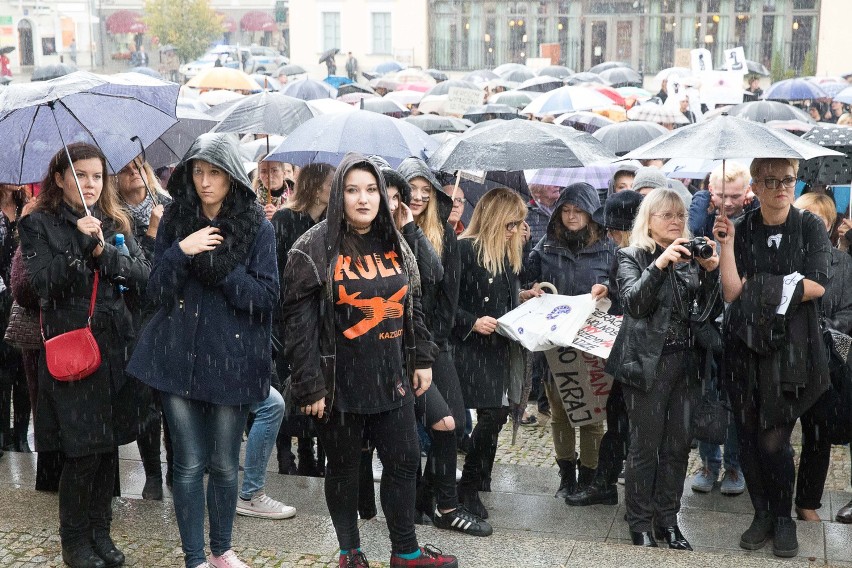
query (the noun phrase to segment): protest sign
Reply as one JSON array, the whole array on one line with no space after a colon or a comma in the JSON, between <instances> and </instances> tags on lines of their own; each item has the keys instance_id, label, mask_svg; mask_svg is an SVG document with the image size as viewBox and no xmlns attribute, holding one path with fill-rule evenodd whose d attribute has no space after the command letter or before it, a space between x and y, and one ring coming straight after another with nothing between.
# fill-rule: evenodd
<instances>
[{"instance_id":1,"label":"protest sign","mask_svg":"<svg viewBox=\"0 0 852 568\"><path fill-rule=\"evenodd\" d=\"M477 90L455 87L451 87L448 92L447 104L444 107L445 114L462 116L470 107L483 104L483 92Z\"/></svg>"},{"instance_id":2,"label":"protest sign","mask_svg":"<svg viewBox=\"0 0 852 568\"><path fill-rule=\"evenodd\" d=\"M571 425L575 427L596 423L606 419L606 404L612 385L613 377L604 372L605 359L570 347L560 347L546 352L547 361L554 380L554 386L563 405Z\"/></svg>"}]
</instances>

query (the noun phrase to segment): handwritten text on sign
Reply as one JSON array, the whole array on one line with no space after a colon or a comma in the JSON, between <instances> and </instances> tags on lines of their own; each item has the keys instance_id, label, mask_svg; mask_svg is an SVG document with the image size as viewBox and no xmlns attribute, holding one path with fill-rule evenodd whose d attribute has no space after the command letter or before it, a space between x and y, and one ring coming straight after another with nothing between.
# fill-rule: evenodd
<instances>
[{"instance_id":1,"label":"handwritten text on sign","mask_svg":"<svg viewBox=\"0 0 852 568\"><path fill-rule=\"evenodd\" d=\"M604 372L605 359L571 348L560 347L546 352L549 367L553 376L556 388L568 416L570 424L575 427L600 422L606 418L606 403L612 385L613 377Z\"/></svg>"},{"instance_id":2,"label":"handwritten text on sign","mask_svg":"<svg viewBox=\"0 0 852 568\"><path fill-rule=\"evenodd\" d=\"M598 309L587 319L583 327L579 330L572 343L573 347L604 359L608 358L621 325L622 317L608 314Z\"/></svg>"}]
</instances>

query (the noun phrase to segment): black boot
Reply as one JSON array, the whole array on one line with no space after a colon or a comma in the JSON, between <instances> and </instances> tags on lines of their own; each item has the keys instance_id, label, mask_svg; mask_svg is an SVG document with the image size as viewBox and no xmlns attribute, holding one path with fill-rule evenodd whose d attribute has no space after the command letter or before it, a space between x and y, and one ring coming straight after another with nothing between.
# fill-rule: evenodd
<instances>
[{"instance_id":1,"label":"black boot","mask_svg":"<svg viewBox=\"0 0 852 568\"><path fill-rule=\"evenodd\" d=\"M108 566L103 559L95 553L90 543L86 542L82 542L74 545L62 544L62 557L65 564L72 568L105 568Z\"/></svg>"},{"instance_id":2,"label":"black boot","mask_svg":"<svg viewBox=\"0 0 852 568\"><path fill-rule=\"evenodd\" d=\"M108 529L96 528L93 531L93 541L92 548L97 556L101 558L107 568L112 568L122 566L125 561L125 555L117 548L112 539Z\"/></svg>"},{"instance_id":3,"label":"black boot","mask_svg":"<svg viewBox=\"0 0 852 568\"><path fill-rule=\"evenodd\" d=\"M377 514L377 510L375 500L375 485L373 477L372 460L372 450L362 450L361 455L359 469L358 513L360 518L365 520L374 518Z\"/></svg>"},{"instance_id":4,"label":"black boot","mask_svg":"<svg viewBox=\"0 0 852 568\"><path fill-rule=\"evenodd\" d=\"M566 499L568 495L572 494L577 490L576 463L574 460L562 459L557 459L556 461L559 468L560 484L558 489L554 496L555 498Z\"/></svg>"},{"instance_id":5,"label":"black boot","mask_svg":"<svg viewBox=\"0 0 852 568\"><path fill-rule=\"evenodd\" d=\"M23 453L32 453L30 448L28 444L27 431L26 429L21 429L23 430L16 431L14 435L15 438L13 444L13 451Z\"/></svg>"},{"instance_id":6,"label":"black boot","mask_svg":"<svg viewBox=\"0 0 852 568\"><path fill-rule=\"evenodd\" d=\"M416 514L419 516L424 516L431 520L433 520L435 508L435 495L433 487L421 477L420 482L417 487L415 506Z\"/></svg>"},{"instance_id":7,"label":"black boot","mask_svg":"<svg viewBox=\"0 0 852 568\"><path fill-rule=\"evenodd\" d=\"M616 485L608 483L603 475L596 475L592 482L586 487L579 490L575 493L568 495L565 499L567 505L574 506L585 506L597 504L601 504L614 505L618 504L618 494Z\"/></svg>"},{"instance_id":8,"label":"black boot","mask_svg":"<svg viewBox=\"0 0 852 568\"><path fill-rule=\"evenodd\" d=\"M578 490L582 490L590 486L593 481L595 477L596 470L592 468L579 464L578 467L577 484L578 482Z\"/></svg>"},{"instance_id":9,"label":"black boot","mask_svg":"<svg viewBox=\"0 0 852 568\"><path fill-rule=\"evenodd\" d=\"M160 501L163 500L163 480L162 475L157 476L152 476L146 477L146 481L142 493L142 498L145 500L156 500Z\"/></svg>"}]
</instances>

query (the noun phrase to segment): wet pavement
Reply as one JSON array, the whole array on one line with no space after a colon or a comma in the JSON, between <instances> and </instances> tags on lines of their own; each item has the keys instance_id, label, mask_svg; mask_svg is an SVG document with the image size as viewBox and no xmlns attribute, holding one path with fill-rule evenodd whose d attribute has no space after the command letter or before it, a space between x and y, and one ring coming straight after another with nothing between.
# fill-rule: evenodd
<instances>
[{"instance_id":1,"label":"wet pavement","mask_svg":"<svg viewBox=\"0 0 852 568\"><path fill-rule=\"evenodd\" d=\"M798 523L801 555L788 561L772 557L771 548L749 553L738 548L739 536L752 519L748 496L724 497L716 489L710 494L693 494L687 478L679 524L697 551L692 553L642 549L630 546L622 499L618 506L569 507L551 496L558 482L548 427L521 428L517 446L510 446L510 424L503 432L492 482L492 493L483 493L483 500L490 512L495 534L489 538L468 537L427 526L418 527L418 539L459 556L461 567L545 567L578 566L613 567L665 566L680 567L703 566L735 567L852 566L852 526L832 522L837 510L852 498L844 489L848 486L850 462L847 448L835 448L820 523ZM324 501L321 479L278 475L272 458L266 491L270 496L298 508L296 518L278 521L236 517L234 541L236 551L251 567L336 567L337 544ZM34 491L35 455L7 453L0 462L0 568L61 566L56 495ZM140 496L145 476L134 445L121 448L122 498L115 501L113 537L128 556L127 566L158 568L183 566L176 523L168 490L164 502L143 501ZM363 548L374 566L387 566L390 552L386 526L381 514L376 519L361 522ZM697 469L697 452L693 452L690 470Z\"/></svg>"}]
</instances>

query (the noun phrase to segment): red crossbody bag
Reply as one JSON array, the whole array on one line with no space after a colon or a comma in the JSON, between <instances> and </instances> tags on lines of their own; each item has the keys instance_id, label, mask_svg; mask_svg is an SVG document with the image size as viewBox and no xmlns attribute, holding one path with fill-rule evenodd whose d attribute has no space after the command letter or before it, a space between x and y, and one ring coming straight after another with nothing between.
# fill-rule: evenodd
<instances>
[{"instance_id":1,"label":"red crossbody bag","mask_svg":"<svg viewBox=\"0 0 852 568\"><path fill-rule=\"evenodd\" d=\"M86 327L70 331L56 336L48 340L44 337L43 320L40 313L40 327L45 349L47 369L52 377L59 381L67 382L80 380L94 373L101 365L101 354L91 330L91 321L94 311L99 281L99 270L94 270L94 280Z\"/></svg>"}]
</instances>

